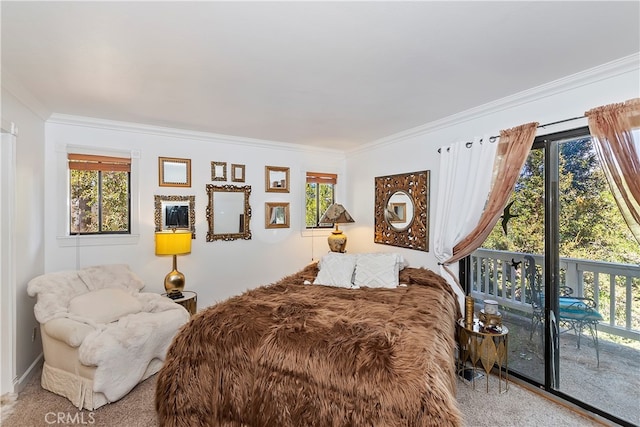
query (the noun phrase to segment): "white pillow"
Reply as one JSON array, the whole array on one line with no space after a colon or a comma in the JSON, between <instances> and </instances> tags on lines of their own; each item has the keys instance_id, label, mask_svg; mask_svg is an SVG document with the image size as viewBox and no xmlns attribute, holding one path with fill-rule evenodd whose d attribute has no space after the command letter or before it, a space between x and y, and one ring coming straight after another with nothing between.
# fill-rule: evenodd
<instances>
[{"instance_id":1,"label":"white pillow","mask_svg":"<svg viewBox=\"0 0 640 427\"><path fill-rule=\"evenodd\" d=\"M356 286L377 287L394 288L398 286L399 282L399 272L401 264L404 269L404 260L400 255L393 253L368 253L368 254L358 254L355 270L355 278L354 283Z\"/></svg>"},{"instance_id":2,"label":"white pillow","mask_svg":"<svg viewBox=\"0 0 640 427\"><path fill-rule=\"evenodd\" d=\"M317 276L313 283L323 285L343 287L351 287L353 284L353 276L357 258L356 255L331 252L321 258L319 265L319 271Z\"/></svg>"},{"instance_id":3,"label":"white pillow","mask_svg":"<svg viewBox=\"0 0 640 427\"><path fill-rule=\"evenodd\" d=\"M107 288L91 291L73 298L69 303L68 312L81 318L87 319L96 323L110 323L117 320L126 315L140 312L142 309L142 304L133 296L125 290L117 288Z\"/></svg>"}]
</instances>

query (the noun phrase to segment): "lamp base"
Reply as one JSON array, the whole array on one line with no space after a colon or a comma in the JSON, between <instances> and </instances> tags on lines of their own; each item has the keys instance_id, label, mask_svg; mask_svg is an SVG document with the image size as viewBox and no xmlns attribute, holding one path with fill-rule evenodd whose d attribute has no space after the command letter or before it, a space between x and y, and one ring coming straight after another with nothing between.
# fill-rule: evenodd
<instances>
[{"instance_id":1,"label":"lamp base","mask_svg":"<svg viewBox=\"0 0 640 427\"><path fill-rule=\"evenodd\" d=\"M167 274L165 278L164 283L165 290L168 296L173 299L177 299L182 297L182 293L180 292L184 290L185 282L185 276L180 272L175 269L168 274ZM181 296L173 296L178 294Z\"/></svg>"},{"instance_id":2,"label":"lamp base","mask_svg":"<svg viewBox=\"0 0 640 427\"><path fill-rule=\"evenodd\" d=\"M328 244L332 252L337 252L342 253L346 252L347 235L343 234L341 230L334 230L331 235L328 236Z\"/></svg>"}]
</instances>

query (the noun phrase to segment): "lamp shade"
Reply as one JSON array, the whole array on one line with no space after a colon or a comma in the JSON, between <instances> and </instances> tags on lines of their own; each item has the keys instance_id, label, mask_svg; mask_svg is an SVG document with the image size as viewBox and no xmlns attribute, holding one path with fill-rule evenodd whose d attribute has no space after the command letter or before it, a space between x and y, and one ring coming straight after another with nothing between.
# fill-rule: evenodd
<instances>
[{"instance_id":1,"label":"lamp shade","mask_svg":"<svg viewBox=\"0 0 640 427\"><path fill-rule=\"evenodd\" d=\"M178 230L166 231L156 232L155 237L155 251L156 255L174 255L189 254L191 251L191 246L192 234L190 231Z\"/></svg>"},{"instance_id":2,"label":"lamp shade","mask_svg":"<svg viewBox=\"0 0 640 427\"><path fill-rule=\"evenodd\" d=\"M333 203L327 210L322 217L319 222L322 223L330 223L334 224L343 223L350 223L355 222L351 216L341 204Z\"/></svg>"}]
</instances>

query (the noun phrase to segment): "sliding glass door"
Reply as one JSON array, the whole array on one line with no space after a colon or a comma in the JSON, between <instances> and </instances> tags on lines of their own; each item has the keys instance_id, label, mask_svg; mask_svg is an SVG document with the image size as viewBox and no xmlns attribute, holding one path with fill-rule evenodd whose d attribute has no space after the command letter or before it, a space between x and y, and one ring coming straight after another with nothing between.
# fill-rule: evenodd
<instances>
[{"instance_id":1,"label":"sliding glass door","mask_svg":"<svg viewBox=\"0 0 640 427\"><path fill-rule=\"evenodd\" d=\"M618 210L593 147L587 127L537 138L502 217L484 244L468 260L467 283L471 294L481 306L484 299L498 300L504 323L509 327L509 370L522 378L620 423L640 424L637 403L640 399L640 247L631 234Z\"/></svg>"}]
</instances>

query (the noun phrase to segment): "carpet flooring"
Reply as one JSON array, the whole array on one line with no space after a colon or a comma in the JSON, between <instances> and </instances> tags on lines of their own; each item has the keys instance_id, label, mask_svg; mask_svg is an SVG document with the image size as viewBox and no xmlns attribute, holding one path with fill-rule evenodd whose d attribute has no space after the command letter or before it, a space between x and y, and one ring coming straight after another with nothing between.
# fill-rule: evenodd
<instances>
[{"instance_id":1,"label":"carpet flooring","mask_svg":"<svg viewBox=\"0 0 640 427\"><path fill-rule=\"evenodd\" d=\"M42 389L39 383L40 376L38 371L32 378L14 402L0 410L9 409L11 413L2 415L2 427L76 426L85 425L100 427L153 427L158 425L154 404L156 376L151 377L139 385L130 393L119 401L102 407L95 411L79 411L66 399ZM566 427L583 427L607 425L592 418L583 416L562 405L555 403L523 386L510 382L508 392L502 394L498 393L497 377L490 375L489 390L487 394L485 378L476 380L476 387L462 380L458 381L457 398L465 420L465 427L534 427L543 426Z\"/></svg>"}]
</instances>

